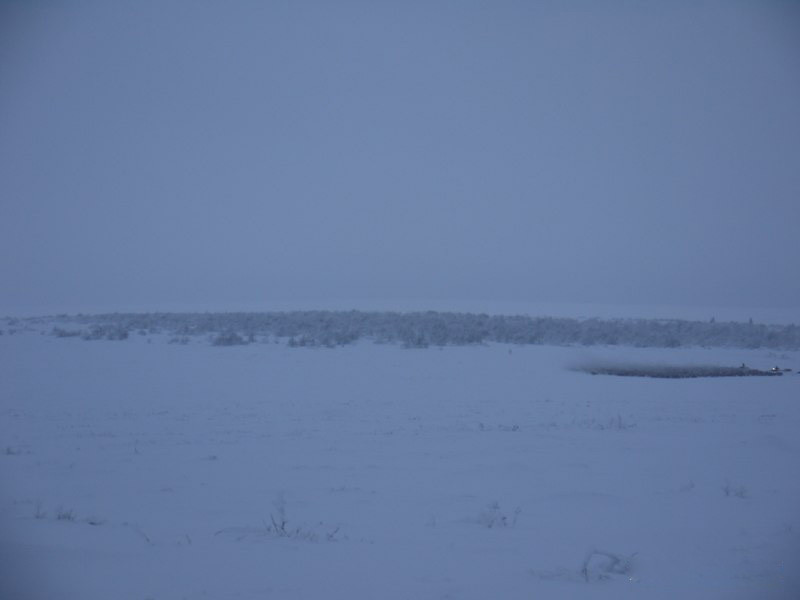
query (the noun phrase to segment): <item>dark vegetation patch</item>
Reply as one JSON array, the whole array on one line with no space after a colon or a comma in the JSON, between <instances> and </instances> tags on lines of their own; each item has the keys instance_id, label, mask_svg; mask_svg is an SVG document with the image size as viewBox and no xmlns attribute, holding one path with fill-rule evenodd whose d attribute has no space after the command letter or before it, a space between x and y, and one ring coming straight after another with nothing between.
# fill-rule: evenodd
<instances>
[{"instance_id":1,"label":"dark vegetation patch","mask_svg":"<svg viewBox=\"0 0 800 600\"><path fill-rule=\"evenodd\" d=\"M783 374L781 369L762 370L750 368L743 365L739 367L713 366L634 365L591 365L578 367L577 370L596 375L611 375L627 377L642 377L675 379L711 377L775 376L779 376Z\"/></svg>"}]
</instances>

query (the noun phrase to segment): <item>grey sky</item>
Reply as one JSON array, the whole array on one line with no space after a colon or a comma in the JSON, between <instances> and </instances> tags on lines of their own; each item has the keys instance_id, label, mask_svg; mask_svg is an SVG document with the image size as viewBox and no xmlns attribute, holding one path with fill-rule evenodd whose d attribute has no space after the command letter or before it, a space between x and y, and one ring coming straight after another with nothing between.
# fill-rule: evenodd
<instances>
[{"instance_id":1,"label":"grey sky","mask_svg":"<svg viewBox=\"0 0 800 600\"><path fill-rule=\"evenodd\" d=\"M223 306L406 299L438 303L444 299L784 307L800 307L800 3L787 2L15 2L0 6L0 312Z\"/></svg>"}]
</instances>

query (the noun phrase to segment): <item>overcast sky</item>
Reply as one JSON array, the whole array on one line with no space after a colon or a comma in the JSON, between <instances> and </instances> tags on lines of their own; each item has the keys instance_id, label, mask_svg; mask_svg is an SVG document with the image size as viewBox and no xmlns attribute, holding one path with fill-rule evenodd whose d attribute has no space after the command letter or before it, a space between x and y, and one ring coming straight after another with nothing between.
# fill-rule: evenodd
<instances>
[{"instance_id":1,"label":"overcast sky","mask_svg":"<svg viewBox=\"0 0 800 600\"><path fill-rule=\"evenodd\" d=\"M0 2L0 314L88 310L249 307L406 301L442 307L448 300L800 308L800 2L166 2Z\"/></svg>"}]
</instances>

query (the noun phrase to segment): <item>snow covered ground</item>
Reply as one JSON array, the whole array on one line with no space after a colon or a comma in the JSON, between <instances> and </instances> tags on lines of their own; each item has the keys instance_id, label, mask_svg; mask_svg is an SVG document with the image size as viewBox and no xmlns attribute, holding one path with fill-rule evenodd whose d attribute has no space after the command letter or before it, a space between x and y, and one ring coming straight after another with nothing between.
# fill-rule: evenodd
<instances>
[{"instance_id":1,"label":"snow covered ground","mask_svg":"<svg viewBox=\"0 0 800 600\"><path fill-rule=\"evenodd\" d=\"M186 345L166 344L166 336L134 336L124 341L86 341L27 332L0 336L0 594L4 598L115 600L314 598L370 599L691 598L797 598L800 592L800 353L757 350L592 348L500 345L413 349L362 342L341 348L292 348L272 343L217 348L200 339ZM594 360L607 361L792 367L796 370L781 377L666 380L590 375L569 368Z\"/></svg>"}]
</instances>

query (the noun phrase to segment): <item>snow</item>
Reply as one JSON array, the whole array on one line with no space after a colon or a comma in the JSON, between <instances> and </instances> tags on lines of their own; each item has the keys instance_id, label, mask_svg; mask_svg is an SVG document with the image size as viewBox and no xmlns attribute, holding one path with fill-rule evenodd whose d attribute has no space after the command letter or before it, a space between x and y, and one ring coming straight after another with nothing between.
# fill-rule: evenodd
<instances>
[{"instance_id":1,"label":"snow","mask_svg":"<svg viewBox=\"0 0 800 600\"><path fill-rule=\"evenodd\" d=\"M263 343L221 348L196 339L187 345L167 344L167 336L133 336L124 341L61 339L34 330L0 337L0 596L12 598L120 599L485 598L796 598L800 592L799 353L728 349L658 349L497 345L415 349L364 342L337 348L288 348L285 344ZM592 361L795 368L782 377L668 380L588 375L570 367Z\"/></svg>"}]
</instances>

